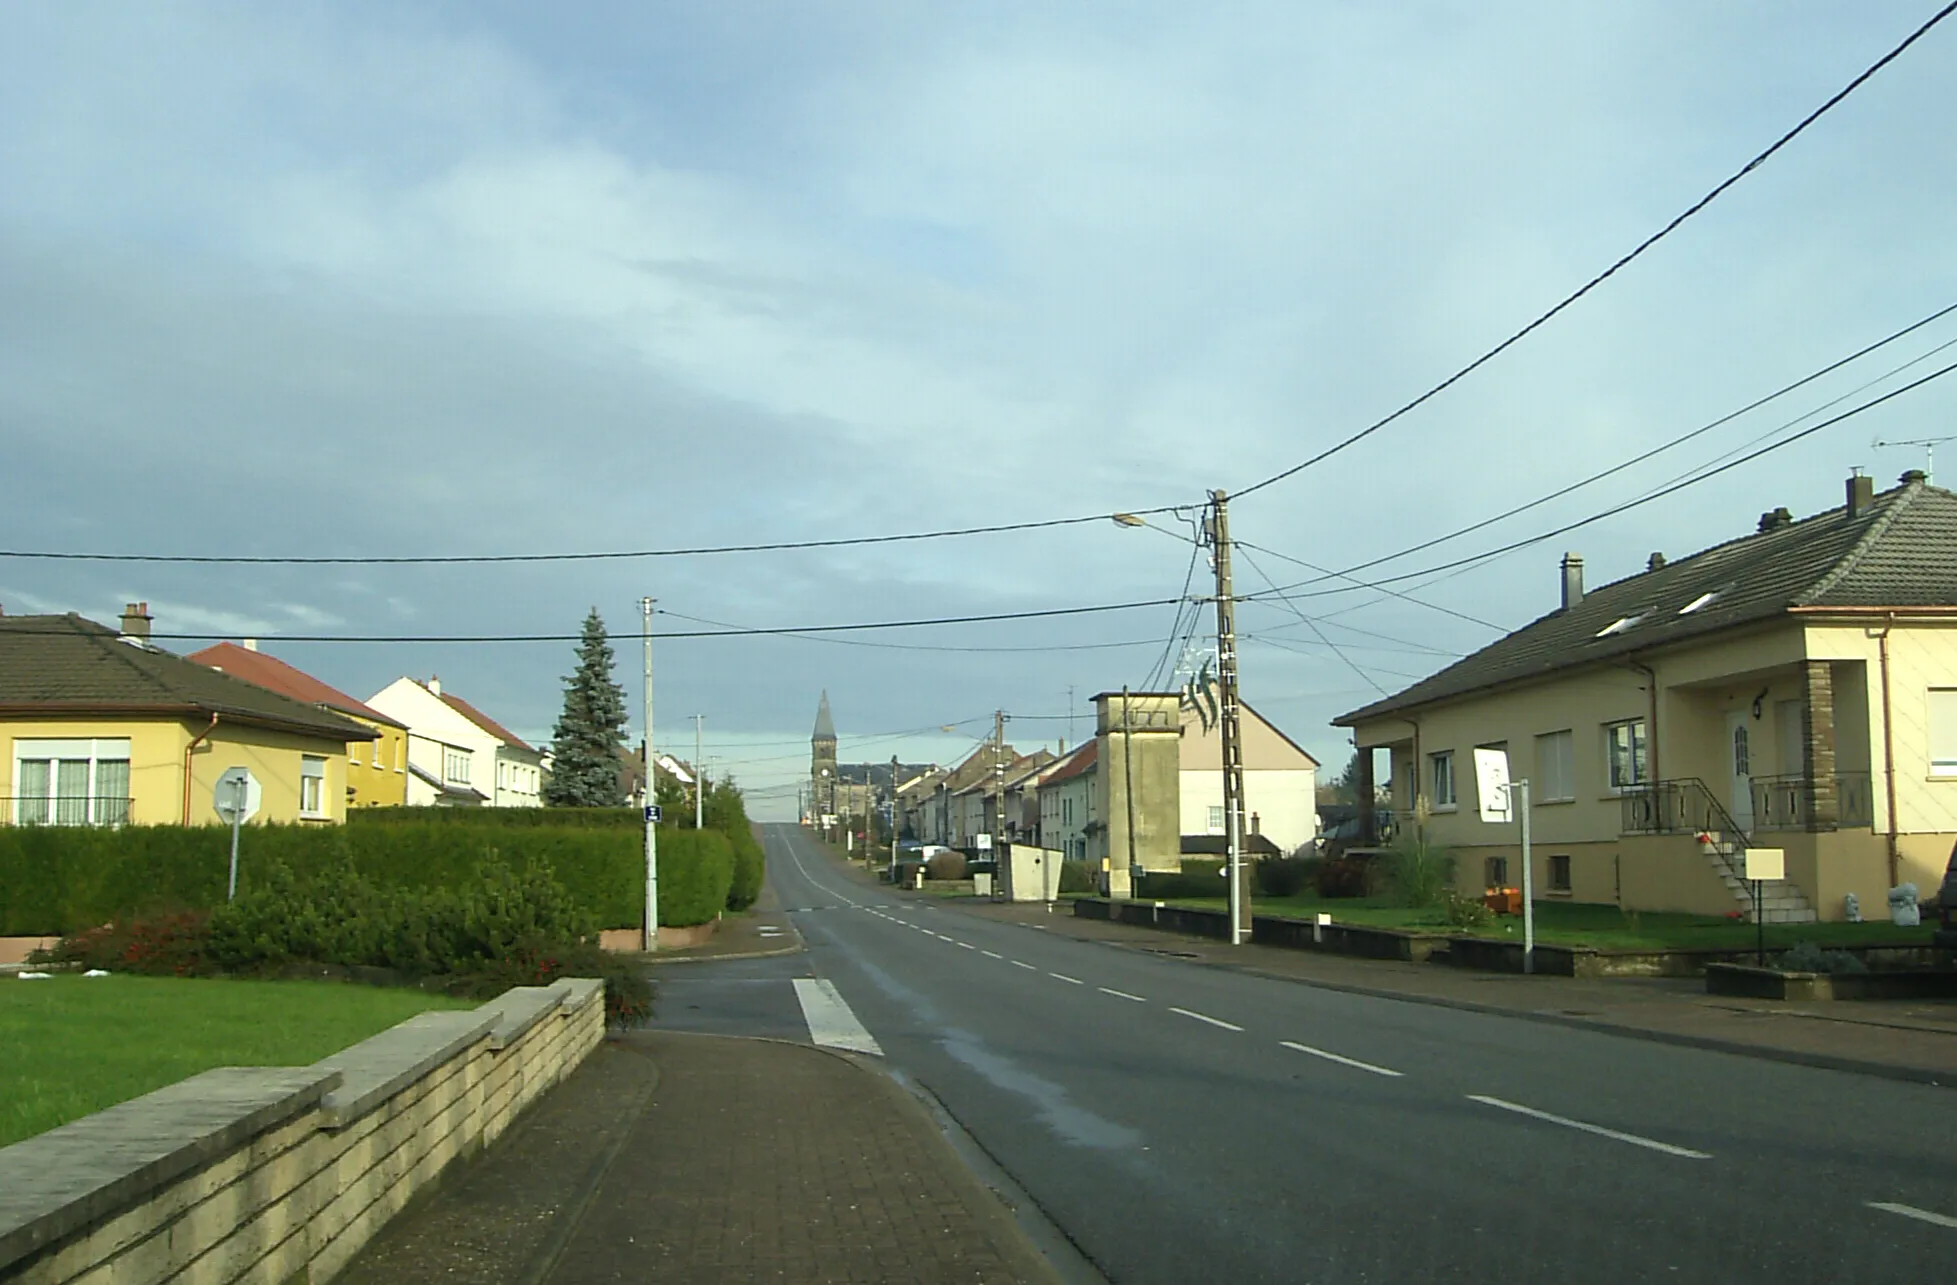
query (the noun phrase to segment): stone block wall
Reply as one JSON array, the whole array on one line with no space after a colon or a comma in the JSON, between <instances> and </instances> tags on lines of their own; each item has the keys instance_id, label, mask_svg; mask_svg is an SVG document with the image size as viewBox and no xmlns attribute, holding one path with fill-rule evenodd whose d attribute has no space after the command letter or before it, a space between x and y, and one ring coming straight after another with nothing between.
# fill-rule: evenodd
<instances>
[{"instance_id":1,"label":"stone block wall","mask_svg":"<svg viewBox=\"0 0 1957 1285\"><path fill-rule=\"evenodd\" d=\"M423 1013L307 1068L218 1068L1 1150L0 1173L16 1176L0 1186L0 1280L31 1285L119 1285L325 1282L387 1222L452 1163L495 1140L530 1102L573 1070L604 1038L603 982L577 979L512 990L473 1011Z\"/></svg>"}]
</instances>

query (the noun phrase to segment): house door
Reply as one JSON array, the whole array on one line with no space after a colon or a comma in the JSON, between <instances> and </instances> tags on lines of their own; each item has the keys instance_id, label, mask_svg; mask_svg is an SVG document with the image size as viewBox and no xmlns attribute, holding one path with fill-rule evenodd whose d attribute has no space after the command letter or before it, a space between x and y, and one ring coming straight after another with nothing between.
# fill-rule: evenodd
<instances>
[{"instance_id":1,"label":"house door","mask_svg":"<svg viewBox=\"0 0 1957 1285\"><path fill-rule=\"evenodd\" d=\"M1754 824L1752 786L1753 745L1751 720L1747 711L1742 710L1727 714L1725 751L1728 757L1730 788L1727 809L1741 830L1751 832Z\"/></svg>"}]
</instances>

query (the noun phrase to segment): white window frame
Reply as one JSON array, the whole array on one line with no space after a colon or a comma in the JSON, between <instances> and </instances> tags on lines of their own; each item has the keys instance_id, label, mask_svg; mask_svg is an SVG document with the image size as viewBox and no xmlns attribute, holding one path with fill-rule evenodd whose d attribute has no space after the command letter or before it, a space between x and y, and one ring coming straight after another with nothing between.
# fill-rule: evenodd
<instances>
[{"instance_id":1,"label":"white window frame","mask_svg":"<svg viewBox=\"0 0 1957 1285\"><path fill-rule=\"evenodd\" d=\"M126 738L16 738L13 742L12 767L13 797L11 821L15 824L114 826L128 823L134 798L122 796L109 799L100 794L103 763L122 763L126 789L132 793L130 740ZM60 790L60 763L86 762L84 795L63 795ZM30 799L24 797L24 763L48 763L46 794ZM79 815L62 803L81 802ZM74 819L64 819L64 812Z\"/></svg>"},{"instance_id":2,"label":"white window frame","mask_svg":"<svg viewBox=\"0 0 1957 1285\"><path fill-rule=\"evenodd\" d=\"M326 759L320 756L302 755L301 760L299 786L299 816L314 819L328 817L325 778Z\"/></svg>"},{"instance_id":3,"label":"white window frame","mask_svg":"<svg viewBox=\"0 0 1957 1285\"><path fill-rule=\"evenodd\" d=\"M1957 688L1932 688L1927 691L1926 712L1928 775L1937 778L1957 778Z\"/></svg>"},{"instance_id":4,"label":"white window frame","mask_svg":"<svg viewBox=\"0 0 1957 1285\"><path fill-rule=\"evenodd\" d=\"M1429 764L1429 796L1430 806L1435 812L1452 810L1457 806L1458 795L1454 764L1454 751L1450 749L1431 753L1427 756Z\"/></svg>"},{"instance_id":5,"label":"white window frame","mask_svg":"<svg viewBox=\"0 0 1957 1285\"><path fill-rule=\"evenodd\" d=\"M1221 805L1209 805L1207 809L1207 832L1212 835L1225 833L1225 808Z\"/></svg>"},{"instance_id":6,"label":"white window frame","mask_svg":"<svg viewBox=\"0 0 1957 1285\"><path fill-rule=\"evenodd\" d=\"M1536 735L1535 740L1536 764L1532 803L1536 805L1573 802L1576 796L1573 729L1566 728Z\"/></svg>"},{"instance_id":7,"label":"white window frame","mask_svg":"<svg viewBox=\"0 0 1957 1285\"><path fill-rule=\"evenodd\" d=\"M1648 729L1644 717L1614 721L1603 725L1606 761L1606 781L1613 794L1642 788L1648 784L1649 766ZM1620 779L1620 763L1617 738L1620 729L1629 732L1626 748L1629 770L1628 778Z\"/></svg>"}]
</instances>

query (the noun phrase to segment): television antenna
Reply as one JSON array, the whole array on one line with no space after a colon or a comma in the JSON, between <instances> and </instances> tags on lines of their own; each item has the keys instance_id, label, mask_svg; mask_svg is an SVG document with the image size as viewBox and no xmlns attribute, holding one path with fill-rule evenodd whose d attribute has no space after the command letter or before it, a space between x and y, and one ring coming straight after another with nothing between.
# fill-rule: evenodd
<instances>
[{"instance_id":1,"label":"television antenna","mask_svg":"<svg viewBox=\"0 0 1957 1285\"><path fill-rule=\"evenodd\" d=\"M1897 448L1922 448L1926 451L1925 471L1925 480L1934 484L1934 451L1935 445L1957 441L1957 436L1947 436L1938 438L1901 441L1886 441L1879 439L1872 441L1872 449Z\"/></svg>"}]
</instances>

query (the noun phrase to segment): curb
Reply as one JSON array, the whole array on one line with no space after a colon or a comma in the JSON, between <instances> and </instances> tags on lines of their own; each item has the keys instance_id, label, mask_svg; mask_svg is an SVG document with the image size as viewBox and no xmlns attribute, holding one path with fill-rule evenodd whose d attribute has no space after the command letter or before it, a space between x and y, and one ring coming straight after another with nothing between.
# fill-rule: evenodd
<instances>
[{"instance_id":1,"label":"curb","mask_svg":"<svg viewBox=\"0 0 1957 1285\"><path fill-rule=\"evenodd\" d=\"M1946 1072L1842 1056L1773 1047L1720 1038L1627 1025L1557 1013L1515 1009L1473 1001L1284 974L1246 964L1200 959L1193 962L1222 970L1331 991L1472 1012L1741 1056L1942 1088L1957 1088L1957 1078ZM1131 943L1086 937L1073 937L1078 941L1164 958L1159 953ZM1038 925L1018 925L1033 930L1052 930Z\"/></svg>"},{"instance_id":2,"label":"curb","mask_svg":"<svg viewBox=\"0 0 1957 1285\"><path fill-rule=\"evenodd\" d=\"M803 952L807 948L797 932L794 943L778 949L691 956L659 956L649 957L644 961L647 966L662 966L777 957Z\"/></svg>"}]
</instances>

